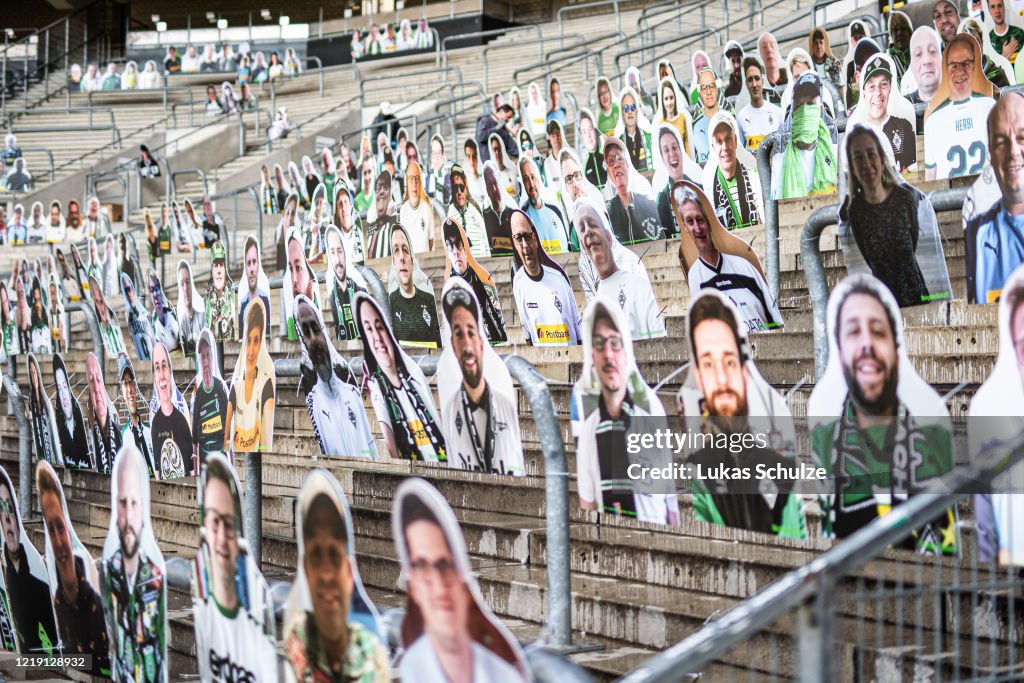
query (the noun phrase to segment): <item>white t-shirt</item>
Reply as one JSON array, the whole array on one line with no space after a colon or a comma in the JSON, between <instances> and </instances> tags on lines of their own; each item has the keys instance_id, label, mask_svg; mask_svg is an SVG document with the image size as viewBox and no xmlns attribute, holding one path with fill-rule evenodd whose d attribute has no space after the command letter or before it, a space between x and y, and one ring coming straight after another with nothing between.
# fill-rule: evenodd
<instances>
[{"instance_id":1,"label":"white t-shirt","mask_svg":"<svg viewBox=\"0 0 1024 683\"><path fill-rule=\"evenodd\" d=\"M524 267L516 272L513 281L513 294L525 337L531 340L533 345L576 345L580 337L580 316L572 289L562 275L548 266L542 265L542 275L539 281L529 276Z\"/></svg>"},{"instance_id":2,"label":"white t-shirt","mask_svg":"<svg viewBox=\"0 0 1024 683\"><path fill-rule=\"evenodd\" d=\"M409 234L412 244L413 253L422 253L429 250L428 236L433 225L433 212L429 202L421 200L416 209L408 202L403 203L399 212L399 221Z\"/></svg>"},{"instance_id":3,"label":"white t-shirt","mask_svg":"<svg viewBox=\"0 0 1024 683\"><path fill-rule=\"evenodd\" d=\"M233 615L220 608L211 594L205 601L194 600L193 608L197 661L201 680L226 683L242 680L263 681L278 681L278 668L276 650L273 637L266 634L262 626L253 619L239 606Z\"/></svg>"},{"instance_id":4,"label":"white t-shirt","mask_svg":"<svg viewBox=\"0 0 1024 683\"><path fill-rule=\"evenodd\" d=\"M744 143L747 149L753 152L758 149L764 137L777 130L783 119L783 114L781 108L774 104L765 100L761 107L756 108L749 104L738 113L737 120Z\"/></svg>"},{"instance_id":5,"label":"white t-shirt","mask_svg":"<svg viewBox=\"0 0 1024 683\"><path fill-rule=\"evenodd\" d=\"M313 425L319 438L322 453L326 455L358 457L376 457L377 452L367 419L363 402L358 390L332 374L329 388L321 380L316 383L307 395L306 399Z\"/></svg>"},{"instance_id":6,"label":"white t-shirt","mask_svg":"<svg viewBox=\"0 0 1024 683\"><path fill-rule=\"evenodd\" d=\"M472 411L473 425L480 449L486 449L488 422L491 418L494 441L491 469L494 473L522 476L525 472L524 456L518 427L519 421L518 411L514 401L498 392L491 386L489 390L491 416L482 406ZM442 408L442 426L447 448L448 464L451 468L485 472L484 465L474 447L466 421L461 387Z\"/></svg>"},{"instance_id":7,"label":"white t-shirt","mask_svg":"<svg viewBox=\"0 0 1024 683\"><path fill-rule=\"evenodd\" d=\"M420 681L424 683L447 683L448 679L443 670L427 635L421 635L406 651L399 664L400 679L404 681ZM526 683L518 671L504 660L475 641L471 643L472 655L472 683Z\"/></svg>"},{"instance_id":8,"label":"white t-shirt","mask_svg":"<svg viewBox=\"0 0 1024 683\"><path fill-rule=\"evenodd\" d=\"M988 147L987 122L989 113L996 102L991 98L975 94L970 98L961 102L945 101L926 118L924 128L926 169L935 169L937 180L980 173L988 162Z\"/></svg>"},{"instance_id":9,"label":"white t-shirt","mask_svg":"<svg viewBox=\"0 0 1024 683\"><path fill-rule=\"evenodd\" d=\"M629 321L631 334L634 340L645 339L666 336L665 325L659 316L659 308L650 282L646 279L622 270L618 270L609 277L598 282L597 293L613 301L617 302Z\"/></svg>"},{"instance_id":10,"label":"white t-shirt","mask_svg":"<svg viewBox=\"0 0 1024 683\"><path fill-rule=\"evenodd\" d=\"M720 254L720 261L717 270L699 257L691 267L687 279L689 284L691 299L696 298L702 288L716 289L729 298L739 311L748 333L757 331L777 328L783 325L782 317L776 302L772 301L767 285L760 273L743 257L727 254Z\"/></svg>"}]
</instances>

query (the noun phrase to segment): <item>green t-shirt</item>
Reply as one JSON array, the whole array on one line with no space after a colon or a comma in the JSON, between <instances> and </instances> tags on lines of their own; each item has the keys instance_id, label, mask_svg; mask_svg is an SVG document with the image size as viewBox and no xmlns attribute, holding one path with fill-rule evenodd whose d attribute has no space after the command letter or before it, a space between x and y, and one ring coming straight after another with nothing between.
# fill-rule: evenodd
<instances>
[{"instance_id":1,"label":"green t-shirt","mask_svg":"<svg viewBox=\"0 0 1024 683\"><path fill-rule=\"evenodd\" d=\"M615 130L619 122L620 113L618 104L613 102L611 106L611 113L606 115L598 107L597 116L597 126L600 132L605 135L610 136L614 135Z\"/></svg>"},{"instance_id":2,"label":"green t-shirt","mask_svg":"<svg viewBox=\"0 0 1024 683\"><path fill-rule=\"evenodd\" d=\"M356 196L353 203L355 209L359 212L366 212L370 207L373 200L372 194L366 194L359 192Z\"/></svg>"},{"instance_id":3,"label":"green t-shirt","mask_svg":"<svg viewBox=\"0 0 1024 683\"><path fill-rule=\"evenodd\" d=\"M892 507L912 495L930 481L951 471L953 466L952 434L941 424L918 425L914 417L907 414L905 405L900 404L900 415L891 422L862 429L858 428L852 402L847 398L843 417L835 421L818 425L811 433L812 448L828 477L838 490L819 496L823 534L827 537L842 538L850 535L875 519L888 513ZM951 508L936 519L917 529L899 546L925 554L956 555L958 551L955 509ZM902 459L903 467L893 466Z\"/></svg>"},{"instance_id":4,"label":"green t-shirt","mask_svg":"<svg viewBox=\"0 0 1024 683\"><path fill-rule=\"evenodd\" d=\"M1018 50L1011 54L1008 58L1011 64L1014 64L1021 48L1024 48L1024 29L1016 26L1010 25L1005 34L1001 36L997 34L995 30L990 31L990 38L992 47L997 54L1002 55L1002 51L1004 46L1014 38L1018 43Z\"/></svg>"}]
</instances>

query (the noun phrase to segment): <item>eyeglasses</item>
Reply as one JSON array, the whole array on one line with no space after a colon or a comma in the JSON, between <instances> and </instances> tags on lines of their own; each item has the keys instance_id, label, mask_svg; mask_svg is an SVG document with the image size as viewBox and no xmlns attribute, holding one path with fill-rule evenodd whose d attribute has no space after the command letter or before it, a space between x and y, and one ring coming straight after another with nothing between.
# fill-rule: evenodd
<instances>
[{"instance_id":1,"label":"eyeglasses","mask_svg":"<svg viewBox=\"0 0 1024 683\"><path fill-rule=\"evenodd\" d=\"M595 349L600 352L605 350L606 346L613 351L620 351L624 348L622 337L618 336L605 337L599 336L594 336L592 339L592 343Z\"/></svg>"},{"instance_id":2,"label":"eyeglasses","mask_svg":"<svg viewBox=\"0 0 1024 683\"><path fill-rule=\"evenodd\" d=\"M565 182L568 183L573 184L582 180L583 176L582 172L578 171L573 173L567 174L565 177Z\"/></svg>"},{"instance_id":3,"label":"eyeglasses","mask_svg":"<svg viewBox=\"0 0 1024 683\"><path fill-rule=\"evenodd\" d=\"M611 166L618 165L625 162L625 155L618 153L612 154L606 154L605 159L606 165Z\"/></svg>"},{"instance_id":4,"label":"eyeglasses","mask_svg":"<svg viewBox=\"0 0 1024 683\"><path fill-rule=\"evenodd\" d=\"M632 113L636 111L637 111L637 107L636 103L631 105L623 105L623 111L627 113Z\"/></svg>"},{"instance_id":5,"label":"eyeglasses","mask_svg":"<svg viewBox=\"0 0 1024 683\"><path fill-rule=\"evenodd\" d=\"M0 513L7 514L13 514L15 509L14 502L10 500L0 500Z\"/></svg>"},{"instance_id":6,"label":"eyeglasses","mask_svg":"<svg viewBox=\"0 0 1024 683\"><path fill-rule=\"evenodd\" d=\"M522 245L528 244L533 242L534 236L532 232L527 233L523 233L515 234L512 237L513 241Z\"/></svg>"},{"instance_id":7,"label":"eyeglasses","mask_svg":"<svg viewBox=\"0 0 1024 683\"><path fill-rule=\"evenodd\" d=\"M224 515L211 511L207 511L212 524L214 534L222 530L224 534L227 538L234 538L237 534L235 517L231 515Z\"/></svg>"},{"instance_id":8,"label":"eyeglasses","mask_svg":"<svg viewBox=\"0 0 1024 683\"><path fill-rule=\"evenodd\" d=\"M972 72L975 63L975 59L970 59L959 62L948 62L947 67L952 74L960 71L965 72Z\"/></svg>"},{"instance_id":9,"label":"eyeglasses","mask_svg":"<svg viewBox=\"0 0 1024 683\"><path fill-rule=\"evenodd\" d=\"M411 574L419 580L428 581L432 581L434 576L438 578L442 584L447 586L453 584L456 577L455 567L452 562L447 559L442 559L432 562L420 559L410 563Z\"/></svg>"}]
</instances>

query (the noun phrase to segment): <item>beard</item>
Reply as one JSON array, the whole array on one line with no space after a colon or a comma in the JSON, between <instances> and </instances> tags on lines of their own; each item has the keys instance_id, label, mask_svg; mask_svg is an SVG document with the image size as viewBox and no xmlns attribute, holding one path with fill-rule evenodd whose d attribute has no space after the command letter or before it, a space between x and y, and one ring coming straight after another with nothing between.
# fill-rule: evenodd
<instances>
[{"instance_id":1,"label":"beard","mask_svg":"<svg viewBox=\"0 0 1024 683\"><path fill-rule=\"evenodd\" d=\"M729 387L724 387L715 390L706 400L706 405L711 423L720 431L724 433L739 433L747 430L747 424L748 406L745 397ZM724 399L731 399L731 405L720 407L720 402Z\"/></svg>"},{"instance_id":2,"label":"beard","mask_svg":"<svg viewBox=\"0 0 1024 683\"><path fill-rule=\"evenodd\" d=\"M139 532L128 524L123 529L119 529L119 537L120 547L125 557L130 558L134 557L137 553L139 548ZM128 543L128 538L129 532L131 535L131 544Z\"/></svg>"},{"instance_id":3,"label":"beard","mask_svg":"<svg viewBox=\"0 0 1024 683\"><path fill-rule=\"evenodd\" d=\"M473 357L477 360L477 366L475 370L467 370L463 363L460 360L460 367L465 382L469 387L474 389L478 387L482 380L482 372L483 372L480 360L481 359Z\"/></svg>"},{"instance_id":4,"label":"beard","mask_svg":"<svg viewBox=\"0 0 1024 683\"><path fill-rule=\"evenodd\" d=\"M874 399L869 399L857 380L853 371L848 365L844 364L843 371L848 388L855 407L865 414L879 416L893 411L898 401L897 395L898 383L898 371L896 365L888 371L881 393Z\"/></svg>"}]
</instances>

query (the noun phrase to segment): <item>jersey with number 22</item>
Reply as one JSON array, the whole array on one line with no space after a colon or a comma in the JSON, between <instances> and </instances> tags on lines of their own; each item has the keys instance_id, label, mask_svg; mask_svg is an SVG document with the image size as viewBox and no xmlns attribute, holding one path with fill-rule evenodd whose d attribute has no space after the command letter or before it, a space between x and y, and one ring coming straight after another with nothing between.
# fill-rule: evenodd
<instances>
[{"instance_id":1,"label":"jersey with number 22","mask_svg":"<svg viewBox=\"0 0 1024 683\"><path fill-rule=\"evenodd\" d=\"M932 112L925 122L925 158L926 168L936 168L936 179L941 179L979 174L988 161L987 138L987 121L989 112L994 105L992 98L973 93L969 99L957 102L947 100Z\"/></svg>"}]
</instances>

